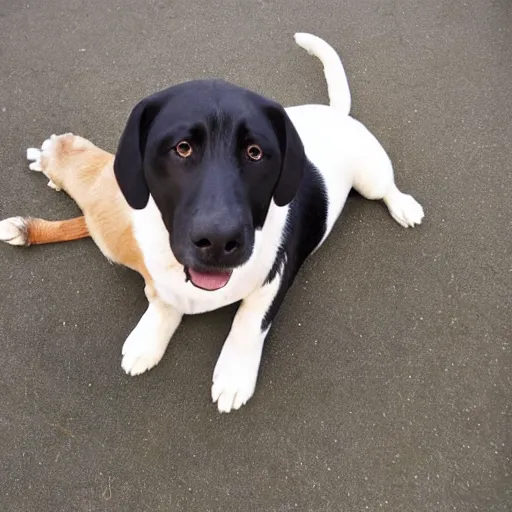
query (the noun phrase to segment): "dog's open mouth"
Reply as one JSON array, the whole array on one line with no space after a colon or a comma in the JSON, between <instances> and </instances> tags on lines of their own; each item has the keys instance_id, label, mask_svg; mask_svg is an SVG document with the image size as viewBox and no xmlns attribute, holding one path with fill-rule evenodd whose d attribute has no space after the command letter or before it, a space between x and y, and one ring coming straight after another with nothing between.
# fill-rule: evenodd
<instances>
[{"instance_id":1,"label":"dog's open mouth","mask_svg":"<svg viewBox=\"0 0 512 512\"><path fill-rule=\"evenodd\" d=\"M210 272L198 271L186 266L185 271L187 278L195 287L209 291L214 291L222 288L227 285L232 275L232 271L214 271Z\"/></svg>"}]
</instances>

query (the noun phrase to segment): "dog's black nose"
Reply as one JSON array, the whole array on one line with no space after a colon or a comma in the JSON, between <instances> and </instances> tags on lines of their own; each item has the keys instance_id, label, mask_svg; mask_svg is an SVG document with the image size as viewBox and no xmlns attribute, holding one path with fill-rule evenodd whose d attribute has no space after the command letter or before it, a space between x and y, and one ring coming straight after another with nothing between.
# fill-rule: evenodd
<instances>
[{"instance_id":1,"label":"dog's black nose","mask_svg":"<svg viewBox=\"0 0 512 512\"><path fill-rule=\"evenodd\" d=\"M191 234L191 240L195 248L196 257L205 265L218 266L225 266L236 265L239 255L243 253L245 245L245 240L244 227L236 223L232 223L226 222L221 225L218 224L213 226L203 225L193 230Z\"/></svg>"}]
</instances>

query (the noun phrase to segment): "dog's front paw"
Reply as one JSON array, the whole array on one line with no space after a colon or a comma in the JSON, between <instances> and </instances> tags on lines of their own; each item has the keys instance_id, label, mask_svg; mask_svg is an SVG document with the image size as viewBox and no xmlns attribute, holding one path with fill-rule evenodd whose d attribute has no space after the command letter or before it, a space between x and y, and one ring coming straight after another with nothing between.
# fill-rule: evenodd
<instances>
[{"instance_id":1,"label":"dog's front paw","mask_svg":"<svg viewBox=\"0 0 512 512\"><path fill-rule=\"evenodd\" d=\"M136 327L126 340L121 351L123 356L121 365L126 373L133 376L141 374L152 368L158 364L164 355L167 345L168 340L164 343L156 338L151 337L151 333L144 332Z\"/></svg>"},{"instance_id":2,"label":"dog's front paw","mask_svg":"<svg viewBox=\"0 0 512 512\"><path fill-rule=\"evenodd\" d=\"M238 344L235 342L230 343L229 339L225 344L220 355L215 368L213 376L212 395L213 403L217 402L218 410L226 413L238 409L248 401L252 396L254 392L256 384L261 355L261 348Z\"/></svg>"},{"instance_id":3,"label":"dog's front paw","mask_svg":"<svg viewBox=\"0 0 512 512\"><path fill-rule=\"evenodd\" d=\"M121 364L126 373L133 376L141 374L152 368L159 363L163 356L170 340L181 320L181 314L171 308L160 305L150 304L147 310L135 328L130 334L123 345L122 352L123 358Z\"/></svg>"}]
</instances>

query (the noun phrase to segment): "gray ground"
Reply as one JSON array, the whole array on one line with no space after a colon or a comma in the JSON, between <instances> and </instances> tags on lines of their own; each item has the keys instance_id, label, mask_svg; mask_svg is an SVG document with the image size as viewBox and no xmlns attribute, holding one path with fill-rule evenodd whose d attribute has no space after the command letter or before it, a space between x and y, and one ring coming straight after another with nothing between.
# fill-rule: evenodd
<instances>
[{"instance_id":1,"label":"gray ground","mask_svg":"<svg viewBox=\"0 0 512 512\"><path fill-rule=\"evenodd\" d=\"M508 0L486 1L329 0L324 2L248 0L170 2L126 0L0 0L0 217L23 213L63 219L78 211L69 198L46 187L43 177L28 172L24 148L41 142L53 132L75 131L112 151L129 112L138 99L167 85L198 77L221 77L261 92L286 104L327 101L320 63L293 44L294 31L310 31L327 39L341 54L350 78L355 116L367 124L394 159L398 184L423 202L427 219L419 229L405 230L394 223L383 206L353 196L327 245L308 262L287 298L267 344L256 395L241 412L220 416L209 400L211 373L235 309L187 318L159 367L139 378L128 378L120 368L120 347L146 306L140 278L126 269L111 266L90 241L22 250L0 246L0 465L0 511L5 512L116 511L124 512L193 511L503 511L512 509L511 450L511 229L512 9Z\"/></svg>"}]
</instances>

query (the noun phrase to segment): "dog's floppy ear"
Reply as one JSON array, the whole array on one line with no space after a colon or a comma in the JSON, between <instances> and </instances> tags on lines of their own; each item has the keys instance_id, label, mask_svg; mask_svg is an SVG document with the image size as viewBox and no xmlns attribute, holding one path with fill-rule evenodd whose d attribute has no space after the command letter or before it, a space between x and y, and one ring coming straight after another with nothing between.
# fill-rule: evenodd
<instances>
[{"instance_id":1,"label":"dog's floppy ear","mask_svg":"<svg viewBox=\"0 0 512 512\"><path fill-rule=\"evenodd\" d=\"M275 103L268 109L269 115L271 120L279 142L281 153L281 169L279 178L274 193L274 201L277 206L284 206L290 203L294 197L298 189L303 173L306 158L304 148L300 137L285 110L281 105Z\"/></svg>"},{"instance_id":2,"label":"dog's floppy ear","mask_svg":"<svg viewBox=\"0 0 512 512\"><path fill-rule=\"evenodd\" d=\"M171 97L171 87L146 98L139 102L131 112L119 142L114 162L114 173L118 184L128 204L134 209L144 209L149 199L149 190L144 173L144 156L148 134L154 119L163 106Z\"/></svg>"}]
</instances>

